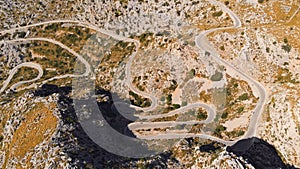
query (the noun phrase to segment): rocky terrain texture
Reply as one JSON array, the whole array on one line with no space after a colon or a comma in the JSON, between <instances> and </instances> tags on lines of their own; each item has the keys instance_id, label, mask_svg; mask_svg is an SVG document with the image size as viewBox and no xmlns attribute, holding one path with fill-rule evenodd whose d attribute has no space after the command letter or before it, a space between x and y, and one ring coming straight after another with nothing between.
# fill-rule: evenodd
<instances>
[{"instance_id":1,"label":"rocky terrain texture","mask_svg":"<svg viewBox=\"0 0 300 169\"><path fill-rule=\"evenodd\" d=\"M93 142L83 130L78 121L73 105L73 101L70 97L71 87L61 87L54 85L46 84L37 90L30 93L34 94L30 97L45 98L52 96L56 96L57 102L59 122L56 131L50 140L51 144L47 144L49 149L57 149L60 151L54 151L52 157L62 157L61 161L50 160L39 167L72 168L156 168L182 168L191 167L191 163L188 162L183 152L188 151L193 152L202 156L215 156L215 154L223 154L223 158L233 162L236 158L238 163L245 167L248 166L256 168L276 168L291 169L296 168L284 163L275 148L268 143L258 138L253 138L240 141L234 145L225 149L224 145L218 144L214 142L204 142L198 139L191 138L182 140L181 143L169 151L152 157L140 159L135 159L118 156L106 151ZM109 100L98 104L105 117L112 127L121 133L134 137L131 133L124 133L124 129L130 121L126 120L116 110L112 108L114 103L111 99L111 93L104 91L97 91L96 93L108 96ZM209 168L209 166L223 166L216 162L212 162L207 166L203 164L203 168ZM32 157L31 166L35 164ZM13 168L17 163L11 165ZM118 119L118 121L111 120Z\"/></svg>"},{"instance_id":2,"label":"rocky terrain texture","mask_svg":"<svg viewBox=\"0 0 300 169\"><path fill-rule=\"evenodd\" d=\"M279 155L274 146L263 140L255 137L247 139L241 140L234 145L226 148L227 152L231 152L237 156L243 157L249 163L255 168L260 169L273 169L277 168L288 169L295 169L297 168L293 166L288 164L285 164Z\"/></svg>"},{"instance_id":3,"label":"rocky terrain texture","mask_svg":"<svg viewBox=\"0 0 300 169\"><path fill-rule=\"evenodd\" d=\"M169 150L149 158L135 159L118 156L105 150L91 140L80 124L75 112L70 78L64 78L39 87L36 89L13 92L9 88L0 95L0 168L133 168L260 168L264 169L285 168L295 168L300 166L300 96L299 67L300 63L299 44L299 29L300 22L299 1L293 0L280 1L274 0L243 0L235 1L219 0L240 17L242 24L242 28L217 31L209 35L208 39L219 51L221 57L242 71L261 82L266 88L268 96L256 138L242 140L230 148L218 143L198 138L187 138L181 140ZM198 79L214 71L213 67L200 65L198 50L195 46L195 37L201 31L213 28L231 26L232 22L227 13L222 11L220 7L205 0L173 0L169 1L151 0L109 0L105 1L79 0L56 1L52 0L6 0L0 1L0 29L4 30L57 19L69 19L89 23L119 35L137 39L141 42L141 51L133 62L132 76L136 81L135 86L146 91L152 88L157 89L164 86L167 90L159 102L163 105L164 101L179 105L186 101L203 99L210 103L213 98L207 93L197 93L204 83ZM36 42L32 43L5 43L0 45L0 84L6 79L13 68L25 62L31 61L43 63L45 79L72 72L76 58L60 47L47 42ZM238 101L239 96L252 96L250 90L236 90L242 87L248 89L246 82L236 80L235 77L230 77L225 91L233 96L227 100L231 105L223 114L219 114L222 123L217 134L229 140L242 135L244 126L256 102L254 98ZM80 28L73 25L61 23L35 27L18 32L13 32L0 36L0 42L10 39L42 37L54 39L79 52L88 38L94 34L94 30ZM126 127L134 120L128 120L117 111L114 101L124 101L115 92L129 94L119 82L114 90L97 90L95 94L101 96L97 104L105 119L113 129L124 135L135 137ZM115 59L119 55L121 60L128 58L134 49L133 44L120 41L108 56ZM29 69L20 69L9 85L13 85L17 82L30 79L37 73ZM121 62L116 62L114 68L112 63L107 64L106 76L113 76ZM172 67L176 68L170 76L166 70L150 71L154 67ZM178 76L182 67L187 67L185 71L192 80ZM186 80L190 88L184 87L182 91L174 89ZM137 97L134 92L130 97L144 102L149 106L149 100ZM170 54L173 58L170 65L162 65ZM153 48L160 49L157 54L148 54ZM201 59L209 61L207 53ZM125 64L122 65L120 71L125 70ZM202 130L198 125L193 129ZM125 45L128 50L121 50ZM239 119L234 119L237 112ZM213 65L208 61L205 65ZM152 83L159 79L160 83ZM35 52L29 53L28 48ZM160 51L167 51L165 55Z\"/></svg>"},{"instance_id":4,"label":"rocky terrain texture","mask_svg":"<svg viewBox=\"0 0 300 169\"><path fill-rule=\"evenodd\" d=\"M35 91L35 95L45 97L49 95L58 94L58 104L61 120L61 126L58 128L57 135L54 140L59 143L62 147L62 151L69 157L68 163L71 168L128 168L137 167L139 165L152 168L156 166L159 166L163 168L167 168L167 163L177 163L176 159L171 159L171 153L167 152L163 154L145 160L143 163L139 162L142 159L132 159L115 155L105 150L98 145L94 143L84 131L80 125L77 118L73 105L73 101L68 95L70 91L68 87L59 87L55 85L43 85L39 90ZM103 114L112 127L123 134L130 135L130 133L123 133L127 125L131 121L126 121L116 110L112 108L113 103L110 99L106 102L99 103L99 108L103 113ZM108 95L111 100L111 95L109 92L101 91L97 91L96 94L103 94Z\"/></svg>"}]
</instances>

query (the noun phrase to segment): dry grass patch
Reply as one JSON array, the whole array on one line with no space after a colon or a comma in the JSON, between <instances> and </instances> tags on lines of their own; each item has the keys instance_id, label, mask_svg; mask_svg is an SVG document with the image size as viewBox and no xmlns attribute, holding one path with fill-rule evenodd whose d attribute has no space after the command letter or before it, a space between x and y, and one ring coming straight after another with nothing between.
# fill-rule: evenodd
<instances>
[{"instance_id":1,"label":"dry grass patch","mask_svg":"<svg viewBox=\"0 0 300 169\"><path fill-rule=\"evenodd\" d=\"M58 121L56 117L53 115L52 111L55 107L55 104L46 105L42 103L37 103L34 108L25 114L24 119L19 128L15 132L8 152L8 157L15 157L21 160L28 153L32 151L36 146L45 140L49 139L53 134L55 132Z\"/></svg>"},{"instance_id":2,"label":"dry grass patch","mask_svg":"<svg viewBox=\"0 0 300 169\"><path fill-rule=\"evenodd\" d=\"M291 5L287 5L282 2L278 1L274 1L273 4L273 8L274 16L278 22L279 21L285 22L288 21L291 17L296 11L298 7L299 6L294 5L290 6Z\"/></svg>"}]
</instances>

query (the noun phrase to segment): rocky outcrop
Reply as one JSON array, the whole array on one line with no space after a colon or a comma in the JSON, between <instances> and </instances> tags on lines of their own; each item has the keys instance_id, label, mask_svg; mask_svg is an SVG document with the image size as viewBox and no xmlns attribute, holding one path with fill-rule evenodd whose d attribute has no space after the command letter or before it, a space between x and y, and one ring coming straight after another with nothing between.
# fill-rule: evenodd
<instances>
[{"instance_id":1,"label":"rocky outcrop","mask_svg":"<svg viewBox=\"0 0 300 169\"><path fill-rule=\"evenodd\" d=\"M171 158L172 153L168 152L148 158L141 159L129 158L116 155L107 151L94 142L86 133L78 121L74 107L74 100L69 97L70 87L59 87L55 85L51 85L45 84L35 92L35 96L47 96L58 92L58 109L60 113L60 122L56 136L53 138L55 143L59 144L68 158L68 163L71 168L92 168L96 169L109 168L138 168L140 165L149 168L167 168L169 160L174 164L178 163L175 159ZM105 119L114 129L122 134L132 137L136 137L128 130L126 130L128 124L132 122L124 117L119 113L117 108L114 107L114 103L112 100L112 93L102 90L97 90L95 95L105 95L109 99L105 102L98 102L98 106ZM114 96L114 100L121 101L121 99Z\"/></svg>"},{"instance_id":2,"label":"rocky outcrop","mask_svg":"<svg viewBox=\"0 0 300 169\"><path fill-rule=\"evenodd\" d=\"M59 93L63 95L66 95L71 92L72 88L67 86L65 87L59 87L55 85L51 84L45 84L43 85L39 88L39 89L34 92L34 94L35 96L44 97L48 96L54 93Z\"/></svg>"},{"instance_id":3,"label":"rocky outcrop","mask_svg":"<svg viewBox=\"0 0 300 169\"><path fill-rule=\"evenodd\" d=\"M235 144L233 146L227 147L227 151L244 158L249 163L254 167L257 169L295 169L295 167L284 163L278 154L274 146L263 140L255 137L247 139L244 139L239 141Z\"/></svg>"}]
</instances>

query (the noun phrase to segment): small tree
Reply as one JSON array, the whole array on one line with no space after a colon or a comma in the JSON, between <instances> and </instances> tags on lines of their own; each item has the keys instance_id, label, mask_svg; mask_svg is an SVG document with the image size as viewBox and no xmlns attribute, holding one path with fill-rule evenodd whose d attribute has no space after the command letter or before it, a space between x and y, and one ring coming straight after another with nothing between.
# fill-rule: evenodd
<instances>
[{"instance_id":1,"label":"small tree","mask_svg":"<svg viewBox=\"0 0 300 169\"><path fill-rule=\"evenodd\" d=\"M180 105L178 104L173 104L173 107L176 109L180 108Z\"/></svg>"},{"instance_id":2,"label":"small tree","mask_svg":"<svg viewBox=\"0 0 300 169\"><path fill-rule=\"evenodd\" d=\"M172 94L168 94L166 98L167 103L169 106L172 102Z\"/></svg>"},{"instance_id":3,"label":"small tree","mask_svg":"<svg viewBox=\"0 0 300 169\"><path fill-rule=\"evenodd\" d=\"M207 114L201 111L201 112L198 113L197 116L198 119L203 120L207 118Z\"/></svg>"},{"instance_id":4,"label":"small tree","mask_svg":"<svg viewBox=\"0 0 300 169\"><path fill-rule=\"evenodd\" d=\"M237 113L239 113L243 112L244 108L245 107L240 107L237 109Z\"/></svg>"},{"instance_id":5,"label":"small tree","mask_svg":"<svg viewBox=\"0 0 300 169\"><path fill-rule=\"evenodd\" d=\"M217 11L219 12L215 12L212 14L214 17L218 17L222 15L223 13L223 11Z\"/></svg>"},{"instance_id":6,"label":"small tree","mask_svg":"<svg viewBox=\"0 0 300 169\"><path fill-rule=\"evenodd\" d=\"M191 75L194 76L196 75L196 73L195 69L191 69Z\"/></svg>"},{"instance_id":7,"label":"small tree","mask_svg":"<svg viewBox=\"0 0 300 169\"><path fill-rule=\"evenodd\" d=\"M282 49L287 52L289 53L291 50L291 46L288 44L284 44L286 45L282 45Z\"/></svg>"},{"instance_id":8,"label":"small tree","mask_svg":"<svg viewBox=\"0 0 300 169\"><path fill-rule=\"evenodd\" d=\"M222 134L220 133L226 130L226 127L222 125L218 125L215 130L214 133L214 134L218 135Z\"/></svg>"},{"instance_id":9,"label":"small tree","mask_svg":"<svg viewBox=\"0 0 300 169\"><path fill-rule=\"evenodd\" d=\"M247 93L245 93L241 95L237 98L242 101L245 100L249 99L249 97Z\"/></svg>"},{"instance_id":10,"label":"small tree","mask_svg":"<svg viewBox=\"0 0 300 169\"><path fill-rule=\"evenodd\" d=\"M223 112L225 113L222 113L221 117L222 119L226 119L228 116L228 112Z\"/></svg>"}]
</instances>

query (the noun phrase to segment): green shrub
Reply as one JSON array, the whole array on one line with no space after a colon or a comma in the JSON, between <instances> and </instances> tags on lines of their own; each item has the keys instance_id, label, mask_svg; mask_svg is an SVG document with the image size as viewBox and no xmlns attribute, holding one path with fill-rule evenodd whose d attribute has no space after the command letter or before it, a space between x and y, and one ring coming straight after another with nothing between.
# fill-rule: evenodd
<instances>
[{"instance_id":1,"label":"green shrub","mask_svg":"<svg viewBox=\"0 0 300 169\"><path fill-rule=\"evenodd\" d=\"M173 104L173 106L176 110L177 109L181 107L179 104Z\"/></svg>"},{"instance_id":2,"label":"green shrub","mask_svg":"<svg viewBox=\"0 0 300 169\"><path fill-rule=\"evenodd\" d=\"M196 75L196 73L195 69L191 69L191 75L194 76Z\"/></svg>"},{"instance_id":3,"label":"green shrub","mask_svg":"<svg viewBox=\"0 0 300 169\"><path fill-rule=\"evenodd\" d=\"M240 107L237 109L237 113L241 113L244 109L244 107Z\"/></svg>"},{"instance_id":4,"label":"green shrub","mask_svg":"<svg viewBox=\"0 0 300 169\"><path fill-rule=\"evenodd\" d=\"M197 115L197 118L201 120L204 120L208 117L207 114L201 111L201 113L200 111Z\"/></svg>"},{"instance_id":5,"label":"green shrub","mask_svg":"<svg viewBox=\"0 0 300 169\"><path fill-rule=\"evenodd\" d=\"M220 46L220 50L224 51L225 49L225 47L224 46Z\"/></svg>"},{"instance_id":6,"label":"green shrub","mask_svg":"<svg viewBox=\"0 0 300 169\"><path fill-rule=\"evenodd\" d=\"M242 130L241 130L237 132L237 135L238 137L244 135L245 132Z\"/></svg>"},{"instance_id":7,"label":"green shrub","mask_svg":"<svg viewBox=\"0 0 300 169\"><path fill-rule=\"evenodd\" d=\"M172 102L172 94L168 94L166 98L167 103L169 106Z\"/></svg>"},{"instance_id":8,"label":"green shrub","mask_svg":"<svg viewBox=\"0 0 300 169\"><path fill-rule=\"evenodd\" d=\"M221 117L222 119L226 119L228 117L228 113L227 112L223 112L225 113L222 113Z\"/></svg>"},{"instance_id":9,"label":"green shrub","mask_svg":"<svg viewBox=\"0 0 300 169\"><path fill-rule=\"evenodd\" d=\"M221 134L221 132L226 130L226 127L222 125L218 125L215 130L214 133L214 134L219 135Z\"/></svg>"},{"instance_id":10,"label":"green shrub","mask_svg":"<svg viewBox=\"0 0 300 169\"><path fill-rule=\"evenodd\" d=\"M282 45L282 49L287 52L289 53L291 50L291 46L288 44L284 44L286 45Z\"/></svg>"},{"instance_id":11,"label":"green shrub","mask_svg":"<svg viewBox=\"0 0 300 169\"><path fill-rule=\"evenodd\" d=\"M212 16L217 17L221 16L223 13L223 11L217 11L219 12L214 12L212 15Z\"/></svg>"},{"instance_id":12,"label":"green shrub","mask_svg":"<svg viewBox=\"0 0 300 169\"><path fill-rule=\"evenodd\" d=\"M245 93L241 95L237 98L242 101L245 100L249 99L249 97L247 93Z\"/></svg>"}]
</instances>

